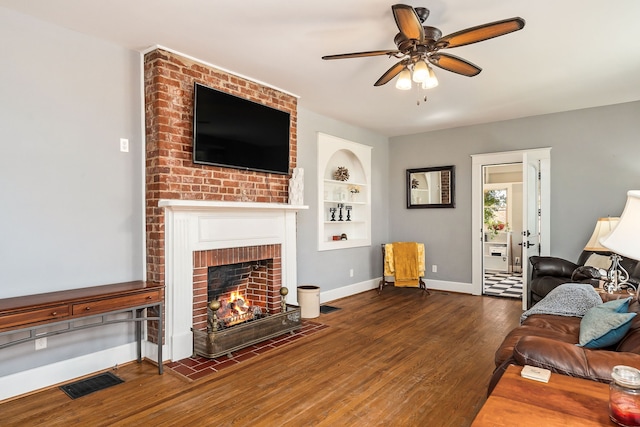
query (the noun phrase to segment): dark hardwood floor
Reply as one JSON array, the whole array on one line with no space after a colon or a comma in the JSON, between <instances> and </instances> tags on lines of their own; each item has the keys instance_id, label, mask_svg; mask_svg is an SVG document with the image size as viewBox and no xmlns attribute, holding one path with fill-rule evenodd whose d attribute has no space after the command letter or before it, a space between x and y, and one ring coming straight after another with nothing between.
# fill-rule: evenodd
<instances>
[{"instance_id":1,"label":"dark hardwood floor","mask_svg":"<svg viewBox=\"0 0 640 427\"><path fill-rule=\"evenodd\" d=\"M342 309L313 320L331 327L283 347L263 354L251 361L192 382L168 370L161 377L152 363L133 363L119 367L115 373L126 381L122 384L73 400L56 387L0 404L0 424L4 426L46 425L51 426L144 426L243 426L469 426L486 399L486 390L494 365L494 353L506 333L517 325L521 310L521 301L507 298L473 296L434 291L428 297L416 289L386 287L380 296L373 290L330 303Z\"/></svg>"}]
</instances>

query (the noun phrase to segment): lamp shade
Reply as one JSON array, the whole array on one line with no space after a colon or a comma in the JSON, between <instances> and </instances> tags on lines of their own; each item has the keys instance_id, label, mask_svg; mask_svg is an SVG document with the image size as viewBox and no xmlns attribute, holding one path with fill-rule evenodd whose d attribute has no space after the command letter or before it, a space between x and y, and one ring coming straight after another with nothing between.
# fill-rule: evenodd
<instances>
[{"instance_id":1,"label":"lamp shade","mask_svg":"<svg viewBox=\"0 0 640 427\"><path fill-rule=\"evenodd\" d=\"M415 63L413 70L413 74L412 78L414 82L421 83L425 81L429 76L429 70L428 66L424 60L420 60Z\"/></svg>"},{"instance_id":2,"label":"lamp shade","mask_svg":"<svg viewBox=\"0 0 640 427\"><path fill-rule=\"evenodd\" d=\"M408 90L412 88L411 72L405 67L399 74L396 83L396 88L402 90Z\"/></svg>"},{"instance_id":3,"label":"lamp shade","mask_svg":"<svg viewBox=\"0 0 640 427\"><path fill-rule=\"evenodd\" d=\"M606 218L599 218L597 222L594 230L589 240L584 248L585 251L608 251L610 250L604 247L600 244L600 239L605 237L612 232L619 222L620 218L616 217L608 217Z\"/></svg>"},{"instance_id":4,"label":"lamp shade","mask_svg":"<svg viewBox=\"0 0 640 427\"><path fill-rule=\"evenodd\" d=\"M625 207L618 224L611 233L600 241L603 246L616 253L624 257L636 260L640 260L640 190L632 190L627 193L628 198Z\"/></svg>"},{"instance_id":5,"label":"lamp shade","mask_svg":"<svg viewBox=\"0 0 640 427\"><path fill-rule=\"evenodd\" d=\"M429 89L438 86L438 81L432 68L428 66L428 77L423 81L422 86L423 89Z\"/></svg>"}]
</instances>

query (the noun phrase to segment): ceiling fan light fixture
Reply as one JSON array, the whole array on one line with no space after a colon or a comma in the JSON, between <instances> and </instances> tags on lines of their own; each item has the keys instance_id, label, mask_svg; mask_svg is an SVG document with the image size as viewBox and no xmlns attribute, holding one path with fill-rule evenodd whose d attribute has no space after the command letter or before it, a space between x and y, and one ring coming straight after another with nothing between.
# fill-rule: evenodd
<instances>
[{"instance_id":1,"label":"ceiling fan light fixture","mask_svg":"<svg viewBox=\"0 0 640 427\"><path fill-rule=\"evenodd\" d=\"M436 87L439 83L430 65L434 65L441 69L469 77L477 76L483 70L476 65L457 56L441 52L441 50L472 44L511 33L522 29L525 25L524 19L517 17L483 24L452 33L443 37L440 29L429 25L423 25L429 14L429 10L422 7L415 8L404 4L396 4L391 7L396 25L399 31L393 39L397 49L368 51L323 56L322 60L379 56L394 57L399 60L388 69L373 85L377 87L384 85L396 78L396 88L402 90L410 90L416 81L417 88L428 89Z\"/></svg>"},{"instance_id":2,"label":"ceiling fan light fixture","mask_svg":"<svg viewBox=\"0 0 640 427\"><path fill-rule=\"evenodd\" d=\"M424 89L428 89L436 87L439 83L437 78L433 70L430 66L427 66L428 70L428 76L422 83L422 88Z\"/></svg>"},{"instance_id":3,"label":"ceiling fan light fixture","mask_svg":"<svg viewBox=\"0 0 640 427\"><path fill-rule=\"evenodd\" d=\"M412 77L414 82L418 83L422 83L426 81L429 77L429 66L423 59L419 59L415 64L413 68L413 75Z\"/></svg>"},{"instance_id":4,"label":"ceiling fan light fixture","mask_svg":"<svg viewBox=\"0 0 640 427\"><path fill-rule=\"evenodd\" d=\"M396 83L396 88L402 90L407 90L411 89L412 86L411 73L408 68L405 67L399 74Z\"/></svg>"}]
</instances>

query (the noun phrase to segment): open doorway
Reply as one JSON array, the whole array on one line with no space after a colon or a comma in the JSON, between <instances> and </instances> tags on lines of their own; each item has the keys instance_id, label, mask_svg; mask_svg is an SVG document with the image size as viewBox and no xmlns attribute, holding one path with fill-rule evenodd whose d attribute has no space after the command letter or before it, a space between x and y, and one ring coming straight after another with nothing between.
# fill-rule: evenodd
<instances>
[{"instance_id":1,"label":"open doorway","mask_svg":"<svg viewBox=\"0 0 640 427\"><path fill-rule=\"evenodd\" d=\"M483 165L483 294L487 295L521 299L523 294L522 264L522 234L523 230L522 199L523 195L522 174L522 163L511 163L513 164Z\"/></svg>"},{"instance_id":2,"label":"open doorway","mask_svg":"<svg viewBox=\"0 0 640 427\"><path fill-rule=\"evenodd\" d=\"M522 246L518 245L519 240L515 240L516 235L512 232L512 244L521 250L520 267L523 280L522 306L525 311L529 306L529 265L528 260L531 255L550 255L550 148L533 149L496 153L478 154L472 155L472 290L472 294L477 295L483 295L484 252L485 248L484 234L485 228L483 215L484 173L484 166L522 164L521 178L522 186L521 208L523 229L518 238L522 238ZM515 265L515 255L512 263Z\"/></svg>"}]
</instances>

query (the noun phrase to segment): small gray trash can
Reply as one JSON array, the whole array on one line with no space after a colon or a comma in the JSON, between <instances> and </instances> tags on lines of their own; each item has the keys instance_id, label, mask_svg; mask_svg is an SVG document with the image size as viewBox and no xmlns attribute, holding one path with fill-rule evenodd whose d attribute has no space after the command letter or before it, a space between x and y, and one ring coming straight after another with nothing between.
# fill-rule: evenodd
<instances>
[{"instance_id":1,"label":"small gray trash can","mask_svg":"<svg viewBox=\"0 0 640 427\"><path fill-rule=\"evenodd\" d=\"M317 318L320 314L320 287L313 285L303 285L297 287L297 295L298 303L301 309L301 318Z\"/></svg>"}]
</instances>

